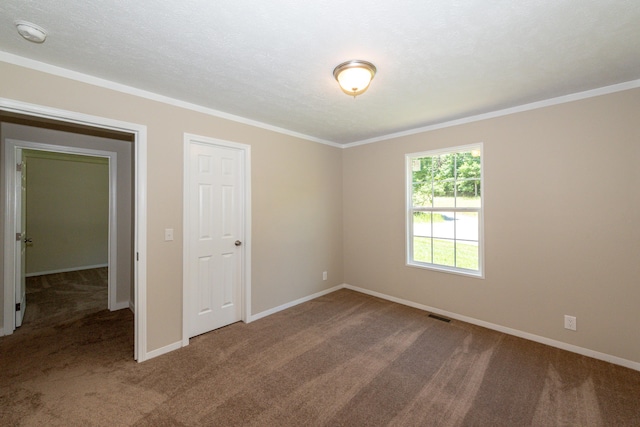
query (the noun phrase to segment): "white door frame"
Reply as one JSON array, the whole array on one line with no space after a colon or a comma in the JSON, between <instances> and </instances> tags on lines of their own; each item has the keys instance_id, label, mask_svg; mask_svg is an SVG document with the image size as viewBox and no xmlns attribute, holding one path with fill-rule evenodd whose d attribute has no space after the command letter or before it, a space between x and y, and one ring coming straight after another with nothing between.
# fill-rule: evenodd
<instances>
[{"instance_id":1,"label":"white door frame","mask_svg":"<svg viewBox=\"0 0 640 427\"><path fill-rule=\"evenodd\" d=\"M243 263L241 270L241 318L243 322L249 323L251 315L251 166L250 145L238 143L185 133L184 137L183 160L184 167L183 190L183 316L182 346L187 346L189 342L189 303L190 299L189 274L189 232L190 228L189 217L189 194L191 190L189 186L190 179L190 145L198 144L223 147L240 151L243 164L244 174L240 177L244 196L242 202L241 227L243 231L244 239L241 247Z\"/></svg>"},{"instance_id":2,"label":"white door frame","mask_svg":"<svg viewBox=\"0 0 640 427\"><path fill-rule=\"evenodd\" d=\"M147 255L146 251L147 239L146 203L147 171L147 126L60 109L26 103L5 98L0 98L0 110L34 117L45 118L63 122L129 133L133 135L133 153L135 160L134 193L134 259L134 350L134 357L139 363L148 358L147 341L147 312L146 285ZM5 311L4 323L8 315ZM5 236L5 240L10 240L9 236ZM4 282L5 291L8 285Z\"/></svg>"},{"instance_id":3,"label":"white door frame","mask_svg":"<svg viewBox=\"0 0 640 427\"><path fill-rule=\"evenodd\" d=\"M5 214L5 236L13 236L17 232L16 226L19 213L16 209L17 185L16 179L17 174L16 149L45 151L108 158L109 164L108 259L108 310L115 310L129 307L128 303L124 306L118 306L116 298L117 272L117 158L116 152L64 146L13 139L5 139L4 163L6 204ZM15 329L15 323L8 323L7 311L11 311L10 301L14 301L17 259L17 248L13 239L6 238L4 248L4 281L5 309L4 331L5 335L11 334ZM14 286L6 286L14 282Z\"/></svg>"}]
</instances>

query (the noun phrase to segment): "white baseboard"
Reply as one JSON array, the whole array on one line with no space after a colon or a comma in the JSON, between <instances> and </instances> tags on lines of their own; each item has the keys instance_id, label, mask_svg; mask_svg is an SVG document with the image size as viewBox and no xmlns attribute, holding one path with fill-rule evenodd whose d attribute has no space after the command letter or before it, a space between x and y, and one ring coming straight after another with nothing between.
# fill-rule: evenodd
<instances>
[{"instance_id":1,"label":"white baseboard","mask_svg":"<svg viewBox=\"0 0 640 427\"><path fill-rule=\"evenodd\" d=\"M173 343L155 350L149 352L141 359L145 361L165 354L178 349L182 347L182 340L177 342Z\"/></svg>"},{"instance_id":2,"label":"white baseboard","mask_svg":"<svg viewBox=\"0 0 640 427\"><path fill-rule=\"evenodd\" d=\"M129 301L129 305L128 306L131 312L135 315L135 305L133 301Z\"/></svg>"},{"instance_id":3,"label":"white baseboard","mask_svg":"<svg viewBox=\"0 0 640 427\"><path fill-rule=\"evenodd\" d=\"M130 302L128 301L124 301L122 302L116 302L115 306L110 308L110 311L114 311L130 308Z\"/></svg>"},{"instance_id":4,"label":"white baseboard","mask_svg":"<svg viewBox=\"0 0 640 427\"><path fill-rule=\"evenodd\" d=\"M82 266L63 269L51 270L47 271L35 272L25 274L25 277L31 277L44 275L62 273L66 272L79 271L99 268L108 267L108 264L97 264L99 265Z\"/></svg>"},{"instance_id":5,"label":"white baseboard","mask_svg":"<svg viewBox=\"0 0 640 427\"><path fill-rule=\"evenodd\" d=\"M319 297L336 291L343 288L345 285L338 285L336 286L313 294L290 302L268 310L262 312L255 315L248 316L247 323L258 320L267 316L274 314L278 312L292 307Z\"/></svg>"},{"instance_id":6,"label":"white baseboard","mask_svg":"<svg viewBox=\"0 0 640 427\"><path fill-rule=\"evenodd\" d=\"M555 340L488 322L450 312L388 295L346 284L341 287L387 300L454 319L490 329L510 335L522 338L579 354L625 367L638 371L640 371L640 363L604 353L581 347Z\"/></svg>"}]
</instances>

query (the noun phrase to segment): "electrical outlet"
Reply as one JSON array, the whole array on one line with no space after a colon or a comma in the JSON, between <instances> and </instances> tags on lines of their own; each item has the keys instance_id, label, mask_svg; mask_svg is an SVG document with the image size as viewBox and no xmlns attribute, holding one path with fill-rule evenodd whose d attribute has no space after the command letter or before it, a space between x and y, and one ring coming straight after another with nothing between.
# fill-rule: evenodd
<instances>
[{"instance_id":1,"label":"electrical outlet","mask_svg":"<svg viewBox=\"0 0 640 427\"><path fill-rule=\"evenodd\" d=\"M576 317L567 315L565 315L564 318L564 325L565 329L567 329L575 331L577 330L577 326L576 324L577 322Z\"/></svg>"},{"instance_id":2,"label":"electrical outlet","mask_svg":"<svg viewBox=\"0 0 640 427\"><path fill-rule=\"evenodd\" d=\"M322 275L323 280L326 281L328 276L327 273L327 271L324 271Z\"/></svg>"}]
</instances>

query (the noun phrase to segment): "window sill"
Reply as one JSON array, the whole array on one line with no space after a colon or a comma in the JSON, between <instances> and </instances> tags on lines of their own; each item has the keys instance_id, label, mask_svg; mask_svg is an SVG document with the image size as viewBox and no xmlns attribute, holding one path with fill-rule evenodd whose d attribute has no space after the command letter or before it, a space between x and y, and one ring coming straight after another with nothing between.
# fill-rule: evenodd
<instances>
[{"instance_id":1,"label":"window sill","mask_svg":"<svg viewBox=\"0 0 640 427\"><path fill-rule=\"evenodd\" d=\"M484 275L483 271L478 271L462 269L436 265L424 263L412 262L408 262L405 264L409 267L419 268L422 269L454 274L480 279L484 279Z\"/></svg>"}]
</instances>

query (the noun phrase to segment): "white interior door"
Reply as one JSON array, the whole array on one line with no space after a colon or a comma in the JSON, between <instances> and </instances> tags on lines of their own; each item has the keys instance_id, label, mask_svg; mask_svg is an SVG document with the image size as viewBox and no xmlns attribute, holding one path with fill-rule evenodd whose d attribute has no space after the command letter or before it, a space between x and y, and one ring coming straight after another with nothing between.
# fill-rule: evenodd
<instances>
[{"instance_id":1,"label":"white interior door","mask_svg":"<svg viewBox=\"0 0 640 427\"><path fill-rule=\"evenodd\" d=\"M187 257L188 271L189 324L188 328L189 338L238 321L242 319L242 268L244 252L242 244L243 234L243 163L241 150L220 146L191 142L189 149L189 168L188 209L189 220Z\"/></svg>"},{"instance_id":2,"label":"white interior door","mask_svg":"<svg viewBox=\"0 0 640 427\"><path fill-rule=\"evenodd\" d=\"M15 313L15 324L16 328L22 325L23 320L26 308L26 282L25 278L26 264L26 246L27 242L26 225L26 163L23 159L22 153L22 149L16 148L16 199L16 256L15 299L16 306Z\"/></svg>"}]
</instances>

